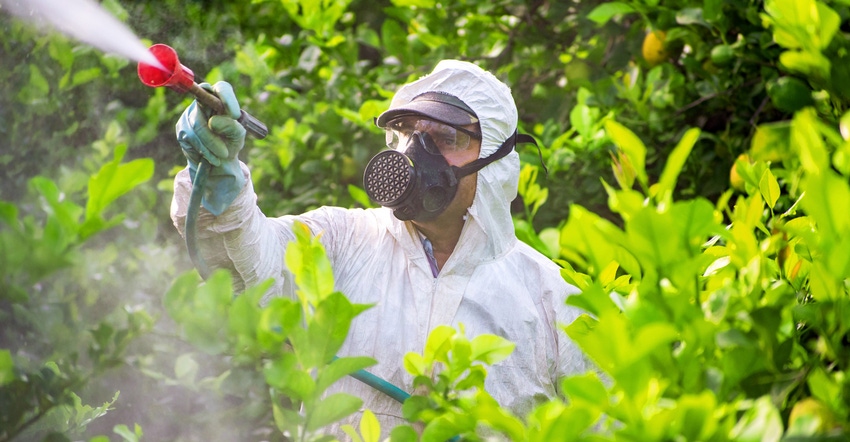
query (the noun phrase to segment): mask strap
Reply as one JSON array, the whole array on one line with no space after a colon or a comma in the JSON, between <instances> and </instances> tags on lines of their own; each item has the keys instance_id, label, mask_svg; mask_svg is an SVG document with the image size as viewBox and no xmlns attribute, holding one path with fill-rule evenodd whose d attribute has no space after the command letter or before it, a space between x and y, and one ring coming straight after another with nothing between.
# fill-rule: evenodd
<instances>
[{"instance_id":1,"label":"mask strap","mask_svg":"<svg viewBox=\"0 0 850 442\"><path fill-rule=\"evenodd\" d=\"M548 177L548 169L546 165L542 156L542 151L540 147L536 141L533 137L527 134L517 134L517 144L522 143L528 143L533 144L537 148L539 160L542 167L546 176Z\"/></svg>"},{"instance_id":2,"label":"mask strap","mask_svg":"<svg viewBox=\"0 0 850 442\"><path fill-rule=\"evenodd\" d=\"M542 157L542 153L539 146L534 138L526 134L518 134L516 130L494 153L487 157L478 159L462 167L452 166L452 168L455 172L455 176L459 179L465 176L476 172L480 170L484 167L508 155L517 143L532 143L538 148L538 152L542 167L548 177L548 171Z\"/></svg>"}]
</instances>

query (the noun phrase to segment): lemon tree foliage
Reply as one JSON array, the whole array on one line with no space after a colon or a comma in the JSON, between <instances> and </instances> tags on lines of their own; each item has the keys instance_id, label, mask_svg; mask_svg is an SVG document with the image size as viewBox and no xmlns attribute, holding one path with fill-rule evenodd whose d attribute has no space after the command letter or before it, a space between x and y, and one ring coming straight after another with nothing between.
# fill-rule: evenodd
<instances>
[{"instance_id":1,"label":"lemon tree foliage","mask_svg":"<svg viewBox=\"0 0 850 442\"><path fill-rule=\"evenodd\" d=\"M416 378L417 391L402 407L411 425L383 429L370 411L344 433L355 441L481 439L492 437L534 441L764 440L769 441L845 440L850 429L850 336L850 215L850 6L845 0L721 0L521 1L350 0L154 1L103 0L101 4L149 43L169 43L199 80L232 82L243 106L271 127L268 139L249 142L244 151L265 214L297 213L326 204L371 207L360 185L361 170L384 140L372 119L387 107L395 88L428 72L443 57L474 61L511 84L520 113L519 129L538 138L546 173L533 146L519 147L523 165L514 220L518 237L561 264L563 277L582 290L568 301L587 313L572 324L560 324L594 362L596 370L561 380L562 395L519 417L500 407L483 388L488 366L508 357L515 343L444 327L435 328L422 352L396 362ZM0 212L0 441L21 440L326 440L322 428L361 408L360 397L323 394L335 380L375 363L367 357L334 358L352 318L369 306L354 305L333 289L331 269L317 240L301 230L285 256L301 290L297 298L258 303L269 282L234 294L228 273L218 272L201 285L169 218L170 180L184 161L174 139L173 124L190 99L175 92L141 86L131 62L26 25L0 12L5 39L0 43L0 133L3 137Z\"/></svg>"}]
</instances>

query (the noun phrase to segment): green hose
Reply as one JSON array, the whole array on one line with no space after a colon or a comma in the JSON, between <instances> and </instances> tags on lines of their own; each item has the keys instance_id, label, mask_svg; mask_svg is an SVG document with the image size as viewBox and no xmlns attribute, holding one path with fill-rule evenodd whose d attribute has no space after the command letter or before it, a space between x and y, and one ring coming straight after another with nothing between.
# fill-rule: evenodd
<instances>
[{"instance_id":1,"label":"green hose","mask_svg":"<svg viewBox=\"0 0 850 442\"><path fill-rule=\"evenodd\" d=\"M398 402L403 404L406 399L410 397L410 394L409 394L395 385L373 374L361 369L349 375L350 376L387 395ZM336 356L332 359L337 360Z\"/></svg>"},{"instance_id":2,"label":"green hose","mask_svg":"<svg viewBox=\"0 0 850 442\"><path fill-rule=\"evenodd\" d=\"M212 167L206 159L202 159L199 163L192 185L185 227L185 234L187 250L194 265L203 279L207 279L211 273L209 268L200 253L197 238L197 221L200 210L204 187ZM349 375L387 395L401 404L411 396L400 388L379 377L364 370L359 370Z\"/></svg>"},{"instance_id":3,"label":"green hose","mask_svg":"<svg viewBox=\"0 0 850 442\"><path fill-rule=\"evenodd\" d=\"M204 189L211 167L210 163L205 159L201 159L196 171L192 186L185 225L185 236L188 253L194 265L203 279L205 280L210 276L211 272L200 253L197 241L197 221L201 205Z\"/></svg>"}]
</instances>

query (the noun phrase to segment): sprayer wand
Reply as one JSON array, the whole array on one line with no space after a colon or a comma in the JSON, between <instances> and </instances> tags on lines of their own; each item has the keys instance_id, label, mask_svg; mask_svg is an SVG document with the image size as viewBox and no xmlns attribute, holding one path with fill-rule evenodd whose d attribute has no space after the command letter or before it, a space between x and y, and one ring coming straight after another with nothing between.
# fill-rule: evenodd
<instances>
[{"instance_id":1,"label":"sprayer wand","mask_svg":"<svg viewBox=\"0 0 850 442\"><path fill-rule=\"evenodd\" d=\"M224 105L218 97L204 89L194 82L194 74L190 69L180 63L176 51L168 45L160 44L154 44L149 50L163 66L161 67L143 63L138 63L138 74L141 81L146 85L152 87L160 87L164 86L181 93L190 93L195 96L198 102L208 107L218 114L225 113ZM269 134L266 125L242 109L241 116L236 120L245 127L247 132L258 139L263 139Z\"/></svg>"},{"instance_id":2,"label":"sprayer wand","mask_svg":"<svg viewBox=\"0 0 850 442\"><path fill-rule=\"evenodd\" d=\"M204 89L194 82L194 74L190 69L180 63L176 51L168 45L160 44L154 44L149 50L162 66L157 66L144 63L138 63L138 76L145 85L152 87L167 87L180 93L190 93L196 97L197 101L211 109L217 114L225 113L224 105L218 97ZM199 214L202 196L208 175L212 166L205 158L200 159L194 178L188 207L185 228L185 234L187 249L193 263L202 277L206 280L211 272L200 253L197 241L197 219ZM268 131L266 125L243 110L239 110L242 115L236 120L243 125L248 133L259 139L266 138Z\"/></svg>"}]
</instances>

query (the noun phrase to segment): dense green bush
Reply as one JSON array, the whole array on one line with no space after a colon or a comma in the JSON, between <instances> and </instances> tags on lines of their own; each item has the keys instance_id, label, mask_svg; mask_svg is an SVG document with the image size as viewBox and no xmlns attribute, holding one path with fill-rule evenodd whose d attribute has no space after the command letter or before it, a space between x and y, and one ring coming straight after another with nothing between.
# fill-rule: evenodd
<instances>
[{"instance_id":1,"label":"dense green bush","mask_svg":"<svg viewBox=\"0 0 850 442\"><path fill-rule=\"evenodd\" d=\"M426 424L424 439L441 440L457 435L473 440L496 431L515 440L839 440L850 430L849 348L850 224L849 4L840 0L545 2L510 0L277 1L105 1L101 3L147 41L171 44L200 80L233 82L243 106L271 126L270 138L249 142L242 156L251 166L262 209L270 215L299 212L325 204L365 206L359 173L384 139L372 123L399 85L425 74L443 57L478 62L511 85L520 111L520 129L539 139L548 173L541 171L536 148L521 147L524 165L515 215L518 236L562 264L564 277L583 291L571 301L589 313L565 328L602 370L564 380L565 398L555 398L527 416L511 416L479 388L482 375L512 347L496 337L467 338L453 329L436 329L423 353L397 362L417 376L445 367L441 380L405 404L406 416ZM201 287L168 216L171 177L183 163L172 128L189 97L139 84L133 63L56 35L45 35L1 13L0 72L0 162L4 169L0 197L0 440L105 440L107 434L126 440L284 440L285 433L305 440L321 436L321 427L358 407L358 397L320 398L329 381L369 365L367 358L331 359L349 320L361 310L328 287L328 277L305 281L302 304L279 299L262 309L256 304L262 285L234 298L227 275L217 274ZM305 278L326 273L318 243L302 234L287 261ZM369 413L350 435L367 441L415 439L410 427L380 428ZM328 323L324 309L344 313Z\"/></svg>"}]
</instances>

